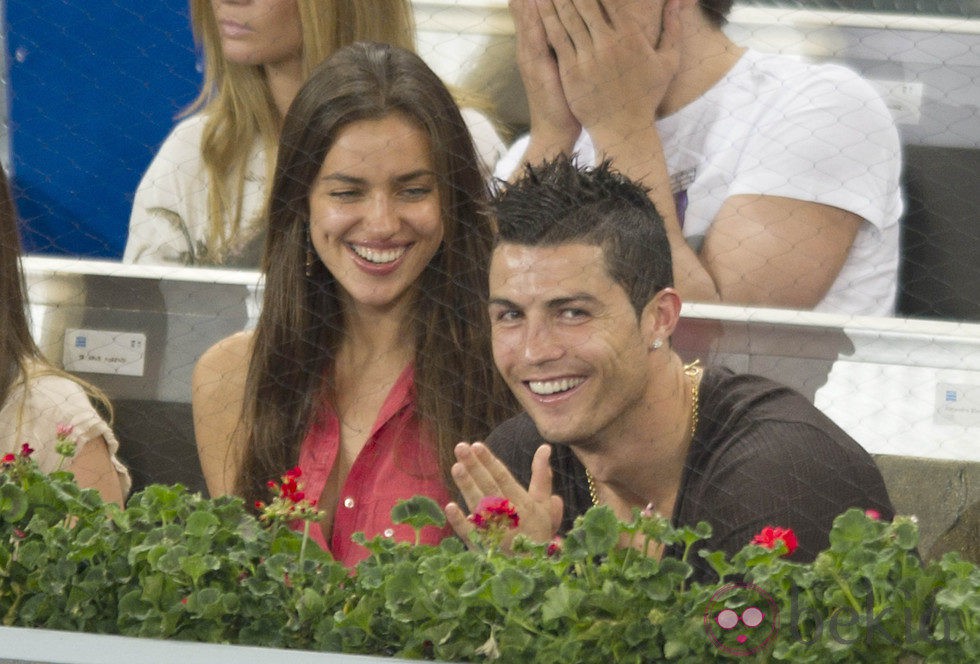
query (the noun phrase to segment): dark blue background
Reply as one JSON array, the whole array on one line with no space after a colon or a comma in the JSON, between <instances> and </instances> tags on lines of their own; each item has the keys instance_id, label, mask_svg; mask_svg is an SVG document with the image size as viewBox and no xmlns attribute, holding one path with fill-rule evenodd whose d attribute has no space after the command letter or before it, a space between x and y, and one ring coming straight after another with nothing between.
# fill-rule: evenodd
<instances>
[{"instance_id":1,"label":"dark blue background","mask_svg":"<svg viewBox=\"0 0 980 664\"><path fill-rule=\"evenodd\" d=\"M124 248L133 194L144 171L181 110L195 98L200 84L190 27L187 0L155 0L147 3L128 0L6 0L8 87L13 180L26 252L119 259Z\"/></svg>"}]
</instances>

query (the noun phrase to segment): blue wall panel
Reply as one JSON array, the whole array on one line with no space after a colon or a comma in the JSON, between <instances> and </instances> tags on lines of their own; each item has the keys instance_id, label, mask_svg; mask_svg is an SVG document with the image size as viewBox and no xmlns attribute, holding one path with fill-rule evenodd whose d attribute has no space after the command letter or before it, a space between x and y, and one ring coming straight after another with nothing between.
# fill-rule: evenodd
<instances>
[{"instance_id":1,"label":"blue wall panel","mask_svg":"<svg viewBox=\"0 0 980 664\"><path fill-rule=\"evenodd\" d=\"M174 122L175 115L195 97L200 82L189 24L187 0L157 0L147 3L124 0L6 0L8 92L13 177L27 252L109 258L119 258L123 251L133 193L143 172Z\"/></svg>"}]
</instances>

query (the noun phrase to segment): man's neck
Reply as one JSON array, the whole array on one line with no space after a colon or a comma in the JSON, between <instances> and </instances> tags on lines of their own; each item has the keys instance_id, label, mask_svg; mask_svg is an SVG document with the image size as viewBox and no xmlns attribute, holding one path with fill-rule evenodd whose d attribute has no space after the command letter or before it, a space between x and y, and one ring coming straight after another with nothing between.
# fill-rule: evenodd
<instances>
[{"instance_id":1,"label":"man's neck","mask_svg":"<svg viewBox=\"0 0 980 664\"><path fill-rule=\"evenodd\" d=\"M674 113L702 96L722 79L736 64L746 49L733 42L718 28L709 23L699 12L695 12L696 18L689 23L683 26L683 36L681 44L680 68L657 111L657 117L665 117Z\"/></svg>"},{"instance_id":2,"label":"man's neck","mask_svg":"<svg viewBox=\"0 0 980 664\"><path fill-rule=\"evenodd\" d=\"M628 518L632 507L644 508L649 505L665 516L670 517L680 486L692 435L693 388L700 376L691 377L685 373L684 365L677 355L670 353L664 367L653 372L657 383L651 385L646 398L616 423L615 431L606 431L590 441L571 445L573 451L589 472L599 501L610 505L621 518Z\"/></svg>"}]
</instances>

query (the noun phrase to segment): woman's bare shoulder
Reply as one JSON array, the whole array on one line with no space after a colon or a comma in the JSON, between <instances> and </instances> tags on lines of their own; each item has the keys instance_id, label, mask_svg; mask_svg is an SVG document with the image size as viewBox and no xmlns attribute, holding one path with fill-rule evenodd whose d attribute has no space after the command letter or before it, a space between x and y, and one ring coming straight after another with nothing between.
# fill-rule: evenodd
<instances>
[{"instance_id":1,"label":"woman's bare shoulder","mask_svg":"<svg viewBox=\"0 0 980 664\"><path fill-rule=\"evenodd\" d=\"M249 331L230 336L216 343L203 354L196 364L192 379L192 406L196 439L199 457L209 491L213 497L231 492L237 475L241 441L239 427L242 420L246 381L253 337Z\"/></svg>"},{"instance_id":2,"label":"woman's bare shoulder","mask_svg":"<svg viewBox=\"0 0 980 664\"><path fill-rule=\"evenodd\" d=\"M225 338L210 347L199 359L195 366L192 378L192 402L196 417L235 413L235 419L241 409L251 353L252 332L240 332Z\"/></svg>"},{"instance_id":3,"label":"woman's bare shoulder","mask_svg":"<svg viewBox=\"0 0 980 664\"><path fill-rule=\"evenodd\" d=\"M215 378L226 380L232 379L241 374L242 380L247 372L249 358L251 354L253 334L250 330L234 334L219 341L206 350L199 359L194 369L194 383L198 385L200 379Z\"/></svg>"}]
</instances>

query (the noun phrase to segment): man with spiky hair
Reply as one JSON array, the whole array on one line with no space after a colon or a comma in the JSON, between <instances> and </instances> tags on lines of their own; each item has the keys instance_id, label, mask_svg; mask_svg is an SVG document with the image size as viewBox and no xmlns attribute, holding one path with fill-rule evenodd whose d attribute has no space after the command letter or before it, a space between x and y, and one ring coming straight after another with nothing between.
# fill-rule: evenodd
<instances>
[{"instance_id":1,"label":"man with spiky hair","mask_svg":"<svg viewBox=\"0 0 980 664\"><path fill-rule=\"evenodd\" d=\"M576 154L580 164L609 158L617 169L645 185L664 218L673 254L675 284L685 300L803 309L850 314L891 315L897 290L899 221L902 211L899 137L889 111L874 89L854 72L837 65L805 63L788 56L766 54L734 44L722 30L733 4L726 0L510 0L517 35L517 59L529 103L530 134L517 141L497 168L497 175L506 180L524 163L535 164L561 153Z\"/></svg>"},{"instance_id":2,"label":"man with spiky hair","mask_svg":"<svg viewBox=\"0 0 980 664\"><path fill-rule=\"evenodd\" d=\"M881 476L867 452L798 392L763 377L736 373L724 367L685 363L671 347L670 338L679 318L681 299L673 286L669 236L646 191L604 164L580 171L565 157L531 168L499 196L495 205L499 234L489 269L489 311L494 364L526 413L499 425L484 443L456 445L452 475L466 504L473 511L487 495L507 498L519 514L518 529L535 541L546 542L594 504L608 505L621 520L630 521L634 508L662 514L681 527L707 521L715 529L704 547L733 554L768 526L793 530L794 559L809 561L826 548L833 518L851 507L874 510L887 519L894 514ZM472 527L460 505L450 504L445 511L455 530L465 538ZM709 580L713 574L706 560L689 553L697 580ZM654 555L682 556L684 547L675 546Z\"/></svg>"}]
</instances>

